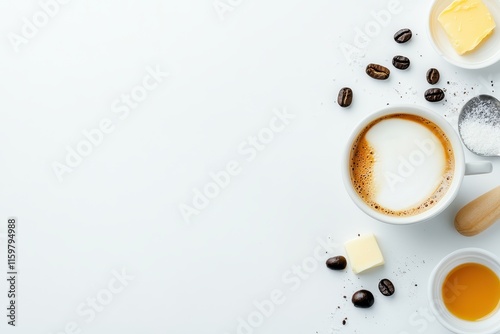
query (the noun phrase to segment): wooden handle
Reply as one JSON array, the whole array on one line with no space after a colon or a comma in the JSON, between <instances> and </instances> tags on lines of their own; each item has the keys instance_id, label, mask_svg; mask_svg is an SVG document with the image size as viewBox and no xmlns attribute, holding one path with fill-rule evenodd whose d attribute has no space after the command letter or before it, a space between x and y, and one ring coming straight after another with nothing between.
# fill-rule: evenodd
<instances>
[{"instance_id":1,"label":"wooden handle","mask_svg":"<svg viewBox=\"0 0 500 334\"><path fill-rule=\"evenodd\" d=\"M483 231L492 225L496 220L500 219L500 186L497 187L475 199L463 207L457 214L455 218L455 229L461 234L465 236L473 236Z\"/></svg>"}]
</instances>

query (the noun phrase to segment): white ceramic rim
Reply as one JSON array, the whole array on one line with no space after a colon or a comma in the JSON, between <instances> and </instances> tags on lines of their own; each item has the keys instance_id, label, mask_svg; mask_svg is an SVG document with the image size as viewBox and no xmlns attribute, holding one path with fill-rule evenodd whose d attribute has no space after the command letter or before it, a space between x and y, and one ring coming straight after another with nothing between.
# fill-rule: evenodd
<instances>
[{"instance_id":1,"label":"white ceramic rim","mask_svg":"<svg viewBox=\"0 0 500 334\"><path fill-rule=\"evenodd\" d=\"M453 128L443 117L432 111L423 107L412 105L399 105L384 108L369 115L359 122L352 131L348 139L343 153L341 170L344 184L347 192L356 205L364 212L370 216L382 222L391 224L402 225L417 223L433 218L444 210L450 205L457 195L465 173L465 162L463 148L458 135ZM410 216L403 217L389 216L374 210L360 198L358 194L353 187L350 176L350 164L351 148L353 143L360 133L368 124L377 119L392 114L409 114L423 117L431 121L440 127L444 131L452 145L455 159L455 171L452 182L445 196L432 208L419 214Z\"/></svg>"},{"instance_id":2,"label":"white ceramic rim","mask_svg":"<svg viewBox=\"0 0 500 334\"><path fill-rule=\"evenodd\" d=\"M460 334L492 334L500 332L500 314L499 309L492 315L483 320L480 320L475 322L462 320L454 316L448 311L441 298L441 288L445 278L451 270L460 264L474 262L486 265L496 273L500 278L500 261L497 256L490 252L479 248L465 248L454 251L442 259L436 266L430 275L428 287L428 296L431 309L433 313L441 324L452 332Z\"/></svg>"},{"instance_id":3,"label":"white ceramic rim","mask_svg":"<svg viewBox=\"0 0 500 334\"><path fill-rule=\"evenodd\" d=\"M468 62L465 57L463 61L458 61L449 56L448 54L443 52L442 48L439 47L436 42L432 30L432 14L433 10L437 3L444 0L434 0L431 4L428 11L427 34L432 46L436 52L448 62L456 66L467 69L478 69L485 68L492 65L496 63L500 60L500 45L498 45L498 51L491 57L485 60L476 62ZM496 30L500 29L500 16L492 14L494 19L497 26L495 29ZM495 33L500 34L500 30ZM490 2L494 4L494 1Z\"/></svg>"}]
</instances>

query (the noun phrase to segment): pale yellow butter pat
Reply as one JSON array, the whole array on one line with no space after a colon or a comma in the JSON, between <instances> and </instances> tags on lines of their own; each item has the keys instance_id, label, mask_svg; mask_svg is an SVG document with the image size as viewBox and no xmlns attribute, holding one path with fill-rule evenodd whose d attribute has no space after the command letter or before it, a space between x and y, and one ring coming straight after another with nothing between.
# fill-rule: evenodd
<instances>
[{"instance_id":1,"label":"pale yellow butter pat","mask_svg":"<svg viewBox=\"0 0 500 334\"><path fill-rule=\"evenodd\" d=\"M438 20L445 31L451 43L458 54L462 55L475 49L494 29L496 25L494 20L486 5L480 0L456 0L440 13Z\"/></svg>"},{"instance_id":2,"label":"pale yellow butter pat","mask_svg":"<svg viewBox=\"0 0 500 334\"><path fill-rule=\"evenodd\" d=\"M357 274L374 267L379 266L384 264L384 259L375 237L373 234L368 234L349 241L345 243L345 248L352 270Z\"/></svg>"}]
</instances>

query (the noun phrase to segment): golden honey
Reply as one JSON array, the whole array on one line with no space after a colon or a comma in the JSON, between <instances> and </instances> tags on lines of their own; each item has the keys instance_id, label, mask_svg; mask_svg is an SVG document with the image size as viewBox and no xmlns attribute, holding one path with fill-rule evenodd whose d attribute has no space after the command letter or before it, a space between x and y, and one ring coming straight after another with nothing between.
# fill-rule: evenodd
<instances>
[{"instance_id":1,"label":"golden honey","mask_svg":"<svg viewBox=\"0 0 500 334\"><path fill-rule=\"evenodd\" d=\"M497 275L488 267L477 263L465 263L454 268L447 276L444 281L442 288L442 298L447 309L455 316L461 319L469 321L476 321L485 318L497 309L500 299L500 281Z\"/></svg>"}]
</instances>

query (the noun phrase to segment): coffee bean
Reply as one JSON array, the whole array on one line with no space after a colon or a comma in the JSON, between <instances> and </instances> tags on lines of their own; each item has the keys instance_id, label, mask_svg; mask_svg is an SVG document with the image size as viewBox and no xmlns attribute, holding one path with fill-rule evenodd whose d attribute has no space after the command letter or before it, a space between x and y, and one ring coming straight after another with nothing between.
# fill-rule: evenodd
<instances>
[{"instance_id":1,"label":"coffee bean","mask_svg":"<svg viewBox=\"0 0 500 334\"><path fill-rule=\"evenodd\" d=\"M428 83L433 85L437 83L438 82L440 78L440 74L438 70L434 68L430 68L427 72L426 74L426 78Z\"/></svg>"},{"instance_id":2,"label":"coffee bean","mask_svg":"<svg viewBox=\"0 0 500 334\"><path fill-rule=\"evenodd\" d=\"M360 290L356 292L355 292L352 297L352 303L353 303L355 307L363 308L367 308L371 307L374 303L374 297L372 293L370 291L366 290Z\"/></svg>"},{"instance_id":3,"label":"coffee bean","mask_svg":"<svg viewBox=\"0 0 500 334\"><path fill-rule=\"evenodd\" d=\"M397 31L394 36L394 40L398 43L405 43L411 39L412 37L412 31L409 29L402 29L398 31Z\"/></svg>"},{"instance_id":4,"label":"coffee bean","mask_svg":"<svg viewBox=\"0 0 500 334\"><path fill-rule=\"evenodd\" d=\"M445 96L444 91L438 88L432 88L427 90L426 90L424 94L425 99L430 102L438 102L444 99Z\"/></svg>"},{"instance_id":5,"label":"coffee bean","mask_svg":"<svg viewBox=\"0 0 500 334\"><path fill-rule=\"evenodd\" d=\"M371 77L375 79L382 80L384 80L388 78L390 74L390 70L387 68L381 65L375 64L369 64L366 69L366 73Z\"/></svg>"},{"instance_id":6,"label":"coffee bean","mask_svg":"<svg viewBox=\"0 0 500 334\"><path fill-rule=\"evenodd\" d=\"M336 256L328 259L326 262L327 267L333 270L342 270L346 268L347 264L346 258L343 256Z\"/></svg>"},{"instance_id":7,"label":"coffee bean","mask_svg":"<svg viewBox=\"0 0 500 334\"><path fill-rule=\"evenodd\" d=\"M344 87L339 91L337 100L338 104L342 107L347 107L351 105L353 96L353 93L350 87Z\"/></svg>"},{"instance_id":8,"label":"coffee bean","mask_svg":"<svg viewBox=\"0 0 500 334\"><path fill-rule=\"evenodd\" d=\"M388 279L383 279L379 282L378 287L380 292L385 296L390 296L394 294L395 290L393 283Z\"/></svg>"},{"instance_id":9,"label":"coffee bean","mask_svg":"<svg viewBox=\"0 0 500 334\"><path fill-rule=\"evenodd\" d=\"M398 55L398 56L393 57L392 63L394 66L395 67L402 70L407 69L410 65L410 61L407 57Z\"/></svg>"}]
</instances>

